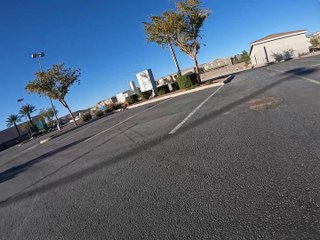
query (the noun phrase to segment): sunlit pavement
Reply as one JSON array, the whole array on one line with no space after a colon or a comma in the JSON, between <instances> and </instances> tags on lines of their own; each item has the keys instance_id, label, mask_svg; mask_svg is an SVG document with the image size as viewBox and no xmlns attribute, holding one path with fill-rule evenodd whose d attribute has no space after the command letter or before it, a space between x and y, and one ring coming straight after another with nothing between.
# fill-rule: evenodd
<instances>
[{"instance_id":1,"label":"sunlit pavement","mask_svg":"<svg viewBox=\"0 0 320 240\"><path fill-rule=\"evenodd\" d=\"M243 239L320 239L320 125L320 55L268 66L236 75L233 81L221 87L212 88L143 106L106 117L53 139L41 145L35 141L0 152L0 239Z\"/></svg>"}]
</instances>

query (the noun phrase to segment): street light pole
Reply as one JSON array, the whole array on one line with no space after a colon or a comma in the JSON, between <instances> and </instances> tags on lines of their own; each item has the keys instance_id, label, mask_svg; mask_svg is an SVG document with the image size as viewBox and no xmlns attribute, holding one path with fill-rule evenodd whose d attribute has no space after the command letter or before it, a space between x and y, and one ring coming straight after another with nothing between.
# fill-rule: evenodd
<instances>
[{"instance_id":1,"label":"street light pole","mask_svg":"<svg viewBox=\"0 0 320 240\"><path fill-rule=\"evenodd\" d=\"M40 57L44 57L44 52L40 52L42 53L34 53L30 56L33 58L37 58L41 73L43 73L43 70L42 65L40 59ZM53 112L57 123L57 127L60 132L61 130L60 122L59 122L57 114L53 105L52 99L48 94L48 97L50 101L51 108Z\"/></svg>"}]
</instances>

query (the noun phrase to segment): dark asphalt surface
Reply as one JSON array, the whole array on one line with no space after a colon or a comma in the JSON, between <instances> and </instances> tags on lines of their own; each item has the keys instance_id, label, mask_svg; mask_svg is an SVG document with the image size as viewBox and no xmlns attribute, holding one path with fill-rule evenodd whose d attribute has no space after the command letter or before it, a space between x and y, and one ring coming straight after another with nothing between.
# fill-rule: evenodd
<instances>
[{"instance_id":1,"label":"dark asphalt surface","mask_svg":"<svg viewBox=\"0 0 320 240\"><path fill-rule=\"evenodd\" d=\"M320 130L319 126L320 112L320 56L300 59L249 71L238 75L207 102L173 135L168 134L177 125L205 99L218 88L213 88L155 103L109 116L40 145L35 141L0 152L0 239L218 239L320 239Z\"/></svg>"}]
</instances>

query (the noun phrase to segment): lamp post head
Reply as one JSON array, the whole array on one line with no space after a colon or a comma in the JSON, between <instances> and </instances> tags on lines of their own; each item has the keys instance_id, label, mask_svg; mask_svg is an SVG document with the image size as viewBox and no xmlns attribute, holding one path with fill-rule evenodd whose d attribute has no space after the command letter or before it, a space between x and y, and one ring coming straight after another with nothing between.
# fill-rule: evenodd
<instances>
[{"instance_id":1,"label":"lamp post head","mask_svg":"<svg viewBox=\"0 0 320 240\"><path fill-rule=\"evenodd\" d=\"M43 52L39 52L41 53L33 53L31 56L32 58L43 57L45 56L45 53Z\"/></svg>"}]
</instances>

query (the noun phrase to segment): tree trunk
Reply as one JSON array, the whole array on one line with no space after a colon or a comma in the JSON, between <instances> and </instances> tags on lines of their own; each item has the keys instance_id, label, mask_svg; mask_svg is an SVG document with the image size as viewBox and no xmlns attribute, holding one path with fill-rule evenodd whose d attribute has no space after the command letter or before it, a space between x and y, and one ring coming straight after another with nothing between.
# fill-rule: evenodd
<instances>
[{"instance_id":1,"label":"tree trunk","mask_svg":"<svg viewBox=\"0 0 320 240\"><path fill-rule=\"evenodd\" d=\"M73 114L71 110L66 102L67 101L62 100L58 100L62 103L63 106L67 108L73 120L76 127L78 127L78 125Z\"/></svg>"},{"instance_id":2,"label":"tree trunk","mask_svg":"<svg viewBox=\"0 0 320 240\"><path fill-rule=\"evenodd\" d=\"M30 114L27 114L27 116L31 125L32 132L36 132L37 130L33 122Z\"/></svg>"},{"instance_id":3,"label":"tree trunk","mask_svg":"<svg viewBox=\"0 0 320 240\"><path fill-rule=\"evenodd\" d=\"M50 102L52 111L54 116L56 119L57 124L57 128L60 132L61 130L61 128L60 123L58 118L57 113L55 109L53 104L52 99L53 98L49 97Z\"/></svg>"},{"instance_id":4,"label":"tree trunk","mask_svg":"<svg viewBox=\"0 0 320 240\"><path fill-rule=\"evenodd\" d=\"M19 136L20 139L21 136L20 132L16 124L15 122L14 125Z\"/></svg>"},{"instance_id":5,"label":"tree trunk","mask_svg":"<svg viewBox=\"0 0 320 240\"><path fill-rule=\"evenodd\" d=\"M196 54L195 56L194 54L193 59L195 66L195 72L197 75L197 79L199 84L201 84L201 80L199 68L197 58Z\"/></svg>"},{"instance_id":6,"label":"tree trunk","mask_svg":"<svg viewBox=\"0 0 320 240\"><path fill-rule=\"evenodd\" d=\"M28 127L27 130L28 137L31 138L32 136L32 129L31 131L30 127Z\"/></svg>"},{"instance_id":7,"label":"tree trunk","mask_svg":"<svg viewBox=\"0 0 320 240\"><path fill-rule=\"evenodd\" d=\"M174 60L175 65L176 65L178 76L181 76L181 72L180 67L175 54L172 44L170 40L167 41L167 42L171 53Z\"/></svg>"}]
</instances>

